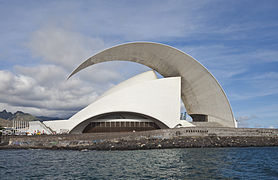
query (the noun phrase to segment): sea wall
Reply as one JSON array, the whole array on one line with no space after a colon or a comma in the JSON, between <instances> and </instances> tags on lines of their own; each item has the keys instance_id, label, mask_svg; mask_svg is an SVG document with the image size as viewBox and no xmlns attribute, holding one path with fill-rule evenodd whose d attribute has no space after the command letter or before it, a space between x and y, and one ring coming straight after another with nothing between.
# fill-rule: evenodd
<instances>
[{"instance_id":1,"label":"sea wall","mask_svg":"<svg viewBox=\"0 0 278 180\"><path fill-rule=\"evenodd\" d=\"M2 137L2 145L0 149L7 149L11 148L15 149L20 148L28 149L28 148L51 149L70 149L79 150L83 149L98 150L126 150L145 149L168 148L178 148L201 147L238 147L261 146L278 146L278 129L263 129L235 128L180 128L176 129L172 129L137 132L107 133L81 134L77 135L68 134L66 135L51 135L29 136L22 136Z\"/></svg>"}]
</instances>

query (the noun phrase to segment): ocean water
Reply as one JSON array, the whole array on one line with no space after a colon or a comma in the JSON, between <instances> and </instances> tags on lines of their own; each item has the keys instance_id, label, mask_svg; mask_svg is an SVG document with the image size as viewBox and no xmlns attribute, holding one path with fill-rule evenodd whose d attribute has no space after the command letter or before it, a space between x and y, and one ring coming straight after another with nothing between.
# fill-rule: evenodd
<instances>
[{"instance_id":1,"label":"ocean water","mask_svg":"<svg viewBox=\"0 0 278 180\"><path fill-rule=\"evenodd\" d=\"M85 152L81 151L59 150L0 150L0 179L95 179L278 179L278 147L255 147L251 148L199 148L177 149L142 150L134 151L89 151Z\"/></svg>"}]
</instances>

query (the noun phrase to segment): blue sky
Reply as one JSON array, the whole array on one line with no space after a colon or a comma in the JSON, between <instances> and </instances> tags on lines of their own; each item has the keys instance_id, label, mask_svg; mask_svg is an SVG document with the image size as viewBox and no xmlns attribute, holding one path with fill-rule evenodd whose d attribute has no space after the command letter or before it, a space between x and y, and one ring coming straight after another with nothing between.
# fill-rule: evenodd
<instances>
[{"instance_id":1,"label":"blue sky","mask_svg":"<svg viewBox=\"0 0 278 180\"><path fill-rule=\"evenodd\" d=\"M65 80L71 71L88 57L105 48L122 43L134 41L149 41L163 43L177 48L192 56L204 65L218 80L227 94L236 118L241 127L278 127L278 1L260 1L221 1L216 0L200 1L196 0L188 1L88 1L71 1L15 0L6 1L0 0L0 109L6 109L10 111L22 110L37 115L60 116L67 116L86 106L105 90L122 81L134 75L149 70L145 66L127 62L105 63L89 68L68 81Z\"/></svg>"}]
</instances>

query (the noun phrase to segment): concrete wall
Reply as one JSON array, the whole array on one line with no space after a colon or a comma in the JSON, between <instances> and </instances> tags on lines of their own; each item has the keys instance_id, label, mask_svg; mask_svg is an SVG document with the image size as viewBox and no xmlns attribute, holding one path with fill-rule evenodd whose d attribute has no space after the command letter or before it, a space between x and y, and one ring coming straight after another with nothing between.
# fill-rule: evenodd
<instances>
[{"instance_id":1,"label":"concrete wall","mask_svg":"<svg viewBox=\"0 0 278 180\"><path fill-rule=\"evenodd\" d=\"M15 148L23 148L68 149L74 149L78 150L82 149L103 150L119 150L146 149L169 148L207 147L235 147L258 146L278 146L278 129L267 129L227 128L178 128L176 129L167 129L141 132L117 133L103 133L83 134L75 135L71 134L63 135L37 136L20 136L10 137L3 139L3 146L0 145L0 149Z\"/></svg>"}]
</instances>

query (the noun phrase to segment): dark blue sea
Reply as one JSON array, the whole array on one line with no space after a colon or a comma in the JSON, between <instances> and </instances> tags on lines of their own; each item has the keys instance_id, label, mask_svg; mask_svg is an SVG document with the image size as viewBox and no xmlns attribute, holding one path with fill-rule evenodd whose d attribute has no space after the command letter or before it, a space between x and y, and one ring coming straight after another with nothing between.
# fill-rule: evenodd
<instances>
[{"instance_id":1,"label":"dark blue sea","mask_svg":"<svg viewBox=\"0 0 278 180\"><path fill-rule=\"evenodd\" d=\"M0 179L89 179L278 179L278 147L260 147L258 148L200 148L178 149L143 150L133 151L86 151L88 152L65 150L0 150Z\"/></svg>"}]
</instances>

